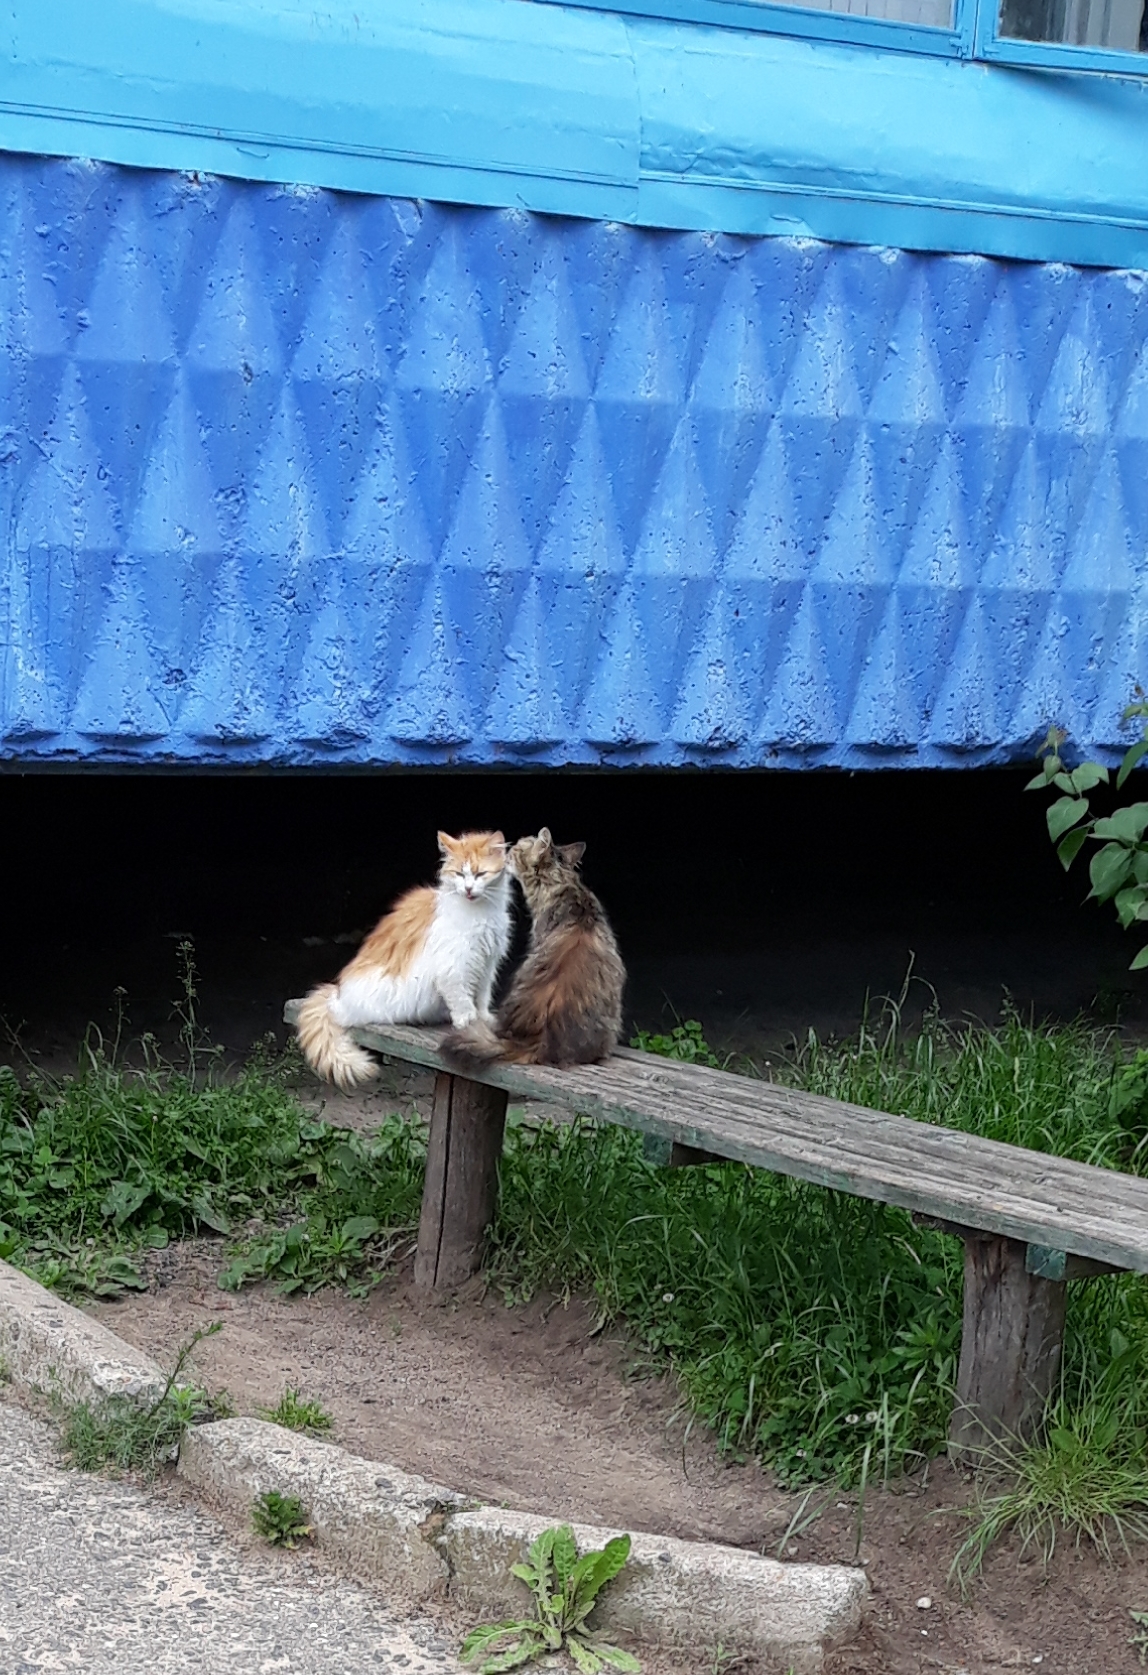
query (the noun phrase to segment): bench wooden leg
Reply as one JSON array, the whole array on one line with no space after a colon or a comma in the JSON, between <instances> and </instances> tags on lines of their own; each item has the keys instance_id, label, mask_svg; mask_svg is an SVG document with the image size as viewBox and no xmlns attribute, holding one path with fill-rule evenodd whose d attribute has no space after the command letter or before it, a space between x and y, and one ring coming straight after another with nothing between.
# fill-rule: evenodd
<instances>
[{"instance_id":1,"label":"bench wooden leg","mask_svg":"<svg viewBox=\"0 0 1148 1675\"><path fill-rule=\"evenodd\" d=\"M711 1163L725 1161L720 1155L676 1141L671 1141L652 1134L643 1134L643 1156L646 1161L661 1167L672 1167L703 1166Z\"/></svg>"},{"instance_id":2,"label":"bench wooden leg","mask_svg":"<svg viewBox=\"0 0 1148 1675\"><path fill-rule=\"evenodd\" d=\"M1038 1424L1059 1372L1065 1320L1066 1285L1026 1272L1026 1244L1006 1238L965 1235L963 1329L956 1401L950 1428L950 1453L975 1465L981 1450L997 1437L1029 1435Z\"/></svg>"},{"instance_id":3,"label":"bench wooden leg","mask_svg":"<svg viewBox=\"0 0 1148 1675\"><path fill-rule=\"evenodd\" d=\"M431 1118L426 1175L414 1272L415 1287L426 1290L449 1290L465 1282L481 1267L485 1233L493 1218L497 1202L499 1161L501 1157L508 1095L505 1091L440 1071L436 1077Z\"/></svg>"}]
</instances>

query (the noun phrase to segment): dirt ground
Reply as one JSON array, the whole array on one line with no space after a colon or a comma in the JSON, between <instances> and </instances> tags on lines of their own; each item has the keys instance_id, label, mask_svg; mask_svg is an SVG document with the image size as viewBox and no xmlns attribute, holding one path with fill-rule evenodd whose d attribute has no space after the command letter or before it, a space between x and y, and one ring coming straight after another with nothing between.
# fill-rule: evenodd
<instances>
[{"instance_id":1,"label":"dirt ground","mask_svg":"<svg viewBox=\"0 0 1148 1675\"><path fill-rule=\"evenodd\" d=\"M228 1296L215 1286L222 1255L220 1243L202 1241L152 1254L149 1292L90 1309L127 1340L168 1362L194 1329L219 1319L224 1329L198 1349L198 1371L210 1389L226 1388L241 1414L274 1404L288 1385L322 1402L334 1419L334 1438L356 1453L393 1463L484 1499L561 1518L724 1542L794 1559L864 1563L872 1581L872 1605L860 1640L834 1654L826 1675L984 1675L1026 1667L1067 1675L1114 1675L1137 1668L1129 1609L1148 1609L1148 1557L1102 1563L1089 1552L1061 1551L1049 1568L1004 1549L993 1557L983 1580L964 1601L945 1579L964 1525L952 1509L968 1502L968 1484L942 1463L921 1479L869 1491L861 1509L855 1495L819 1490L805 1505L800 1529L785 1540L804 1498L778 1489L758 1467L723 1462L707 1435L690 1425L671 1379L652 1376L620 1332L597 1331L594 1310L582 1300L507 1308L499 1297L476 1290L445 1304L428 1304L413 1294L406 1271L390 1276L363 1302L332 1292L288 1300L267 1286Z\"/></svg>"}]
</instances>

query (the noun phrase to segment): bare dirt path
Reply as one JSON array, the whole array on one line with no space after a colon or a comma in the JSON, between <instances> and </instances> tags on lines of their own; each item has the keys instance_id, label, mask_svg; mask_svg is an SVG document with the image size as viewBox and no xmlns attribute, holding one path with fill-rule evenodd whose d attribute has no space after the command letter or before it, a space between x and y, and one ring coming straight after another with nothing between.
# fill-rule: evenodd
<instances>
[{"instance_id":1,"label":"bare dirt path","mask_svg":"<svg viewBox=\"0 0 1148 1675\"><path fill-rule=\"evenodd\" d=\"M242 1413L273 1405L288 1384L321 1401L334 1418L337 1439L354 1452L390 1462L496 1503L573 1519L755 1546L779 1541L790 1515L789 1502L756 1467L731 1468L721 1462L703 1430L691 1428L670 1383L643 1375L622 1335L595 1331L594 1313L581 1301L508 1310L494 1294L429 1305L416 1298L404 1278L385 1280L365 1302L334 1292L287 1300L264 1286L232 1296L216 1289L221 1247L207 1242L171 1248L152 1261L153 1291L91 1310L128 1341L169 1363L191 1330L219 1319L224 1330L199 1347L197 1366L210 1388L225 1388Z\"/></svg>"},{"instance_id":2,"label":"bare dirt path","mask_svg":"<svg viewBox=\"0 0 1148 1675\"><path fill-rule=\"evenodd\" d=\"M871 1614L861 1641L831 1658L827 1675L989 1675L1026 1668L1061 1675L1130 1675L1138 1668L1130 1609L1148 1609L1148 1556L1102 1563L1090 1553L1061 1548L1049 1569L1007 1547L991 1558L985 1578L964 1601L945 1579L965 1525L948 1510L969 1500L968 1484L942 1464L920 1479L870 1491L861 1510L856 1496L825 1488L808 1499L778 1489L758 1467L724 1462L701 1427L690 1427L672 1379L653 1377L620 1332L596 1332L593 1308L581 1300L507 1308L495 1294L463 1296L446 1305L428 1305L413 1294L405 1274L390 1277L364 1302L330 1291L292 1301L263 1286L233 1296L217 1290L221 1244L204 1241L153 1254L151 1291L90 1310L128 1340L168 1362L194 1329L220 1319L224 1329L199 1349L198 1373L211 1388L226 1388L241 1413L272 1405L289 1385L322 1402L335 1419L334 1438L353 1451L399 1465L485 1499L562 1518L727 1542L776 1554L794 1516L813 1517L788 1545L785 1557L866 1564L874 1590ZM750 1666L730 1663L720 1675L742 1675Z\"/></svg>"}]
</instances>

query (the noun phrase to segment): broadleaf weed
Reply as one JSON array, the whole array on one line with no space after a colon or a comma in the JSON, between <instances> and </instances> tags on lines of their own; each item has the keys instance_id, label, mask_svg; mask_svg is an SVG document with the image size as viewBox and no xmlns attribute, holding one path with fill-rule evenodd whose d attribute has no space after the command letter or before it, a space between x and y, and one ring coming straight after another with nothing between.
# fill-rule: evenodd
<instances>
[{"instance_id":1,"label":"broadleaf weed","mask_svg":"<svg viewBox=\"0 0 1148 1675\"><path fill-rule=\"evenodd\" d=\"M270 1545L292 1550L302 1541L314 1539L314 1530L308 1521L309 1515L299 1498L271 1490L258 1496L252 1508L252 1522L254 1530Z\"/></svg>"}]
</instances>

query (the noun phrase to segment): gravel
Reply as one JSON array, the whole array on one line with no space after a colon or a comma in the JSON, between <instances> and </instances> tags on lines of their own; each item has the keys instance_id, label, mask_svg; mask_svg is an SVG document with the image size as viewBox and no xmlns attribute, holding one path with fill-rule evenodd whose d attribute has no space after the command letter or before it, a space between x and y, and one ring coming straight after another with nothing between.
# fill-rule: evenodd
<instances>
[{"instance_id":1,"label":"gravel","mask_svg":"<svg viewBox=\"0 0 1148 1675\"><path fill-rule=\"evenodd\" d=\"M268 1555L240 1541L175 1495L70 1471L60 1464L54 1431L19 1408L0 1402L0 1675L77 1670L89 1675L253 1675L436 1675L462 1667L425 1619L388 1614L383 1602L301 1554Z\"/></svg>"}]
</instances>

